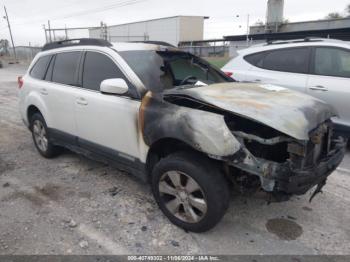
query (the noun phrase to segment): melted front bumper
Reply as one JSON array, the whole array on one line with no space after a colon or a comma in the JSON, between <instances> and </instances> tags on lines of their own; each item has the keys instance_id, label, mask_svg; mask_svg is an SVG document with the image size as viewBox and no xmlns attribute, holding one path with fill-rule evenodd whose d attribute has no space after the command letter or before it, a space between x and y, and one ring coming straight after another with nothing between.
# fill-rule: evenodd
<instances>
[{"instance_id":1,"label":"melted front bumper","mask_svg":"<svg viewBox=\"0 0 350 262\"><path fill-rule=\"evenodd\" d=\"M346 140L341 140L335 145L333 150L329 154L329 155L320 161L317 166L306 170L291 170L287 177L283 174L275 175L276 179L276 183L274 189L275 192L283 192L289 194L293 194L300 195L304 194L313 187L320 184L324 183L328 176L339 166L343 159L346 151Z\"/></svg>"},{"instance_id":2,"label":"melted front bumper","mask_svg":"<svg viewBox=\"0 0 350 262\"><path fill-rule=\"evenodd\" d=\"M264 191L286 196L295 195L300 195L304 194L309 190L316 185L323 185L330 174L339 166L343 159L345 154L347 141L340 137L335 142L333 139L333 145L328 154L311 167L300 169L293 169L291 163L287 162L282 164L254 157L248 150L244 149L240 152L240 158L230 163L233 166L253 175L259 176L261 182L261 186Z\"/></svg>"}]
</instances>

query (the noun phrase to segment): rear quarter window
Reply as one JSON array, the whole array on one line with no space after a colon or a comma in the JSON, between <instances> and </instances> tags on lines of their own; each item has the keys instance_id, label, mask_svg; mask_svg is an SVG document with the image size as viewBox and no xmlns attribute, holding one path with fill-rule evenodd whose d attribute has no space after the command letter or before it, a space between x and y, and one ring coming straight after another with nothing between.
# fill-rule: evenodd
<instances>
[{"instance_id":1,"label":"rear quarter window","mask_svg":"<svg viewBox=\"0 0 350 262\"><path fill-rule=\"evenodd\" d=\"M263 58L265 57L266 53L255 53L257 54L248 55L244 57L244 61L245 60L249 63L253 65L258 67L262 67Z\"/></svg>"},{"instance_id":2,"label":"rear quarter window","mask_svg":"<svg viewBox=\"0 0 350 262\"><path fill-rule=\"evenodd\" d=\"M31 70L30 73L31 76L36 79L40 79L40 80L44 79L47 69L47 67L50 61L52 56L50 55L51 56L46 56L40 57Z\"/></svg>"},{"instance_id":3,"label":"rear quarter window","mask_svg":"<svg viewBox=\"0 0 350 262\"><path fill-rule=\"evenodd\" d=\"M291 48L277 49L249 55L244 58L247 62L257 67L268 70L285 72L296 73L308 73L309 69L309 59L310 49L307 47L303 48L300 47L296 48Z\"/></svg>"}]
</instances>

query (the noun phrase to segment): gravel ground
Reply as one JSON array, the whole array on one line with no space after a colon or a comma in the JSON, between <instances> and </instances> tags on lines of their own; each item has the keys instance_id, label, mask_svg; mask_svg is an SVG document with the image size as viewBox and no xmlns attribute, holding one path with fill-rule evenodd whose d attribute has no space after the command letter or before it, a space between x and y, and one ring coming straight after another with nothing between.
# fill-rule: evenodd
<instances>
[{"instance_id":1,"label":"gravel ground","mask_svg":"<svg viewBox=\"0 0 350 262\"><path fill-rule=\"evenodd\" d=\"M67 151L56 159L48 160L39 156L35 149L29 132L22 123L17 108L17 98L16 77L24 72L25 66L14 65L0 70L0 254L167 254L282 254L350 254L350 193L350 154L348 153L341 167L331 176L323 194L318 195L312 203L307 202L311 194L294 198L289 202L268 204L259 196L242 196L232 194L232 200L228 211L221 223L211 231L203 234L188 233L170 224L157 207L153 199L148 186L128 175L115 169Z\"/></svg>"}]
</instances>

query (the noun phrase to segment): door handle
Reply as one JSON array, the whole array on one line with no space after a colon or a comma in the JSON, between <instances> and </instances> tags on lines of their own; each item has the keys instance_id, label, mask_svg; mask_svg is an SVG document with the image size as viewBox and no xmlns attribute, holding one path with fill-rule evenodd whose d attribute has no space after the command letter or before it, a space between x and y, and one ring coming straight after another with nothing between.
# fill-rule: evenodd
<instances>
[{"instance_id":1,"label":"door handle","mask_svg":"<svg viewBox=\"0 0 350 262\"><path fill-rule=\"evenodd\" d=\"M77 100L76 98L76 103L80 105L88 105L88 103L86 99L84 98L78 98Z\"/></svg>"},{"instance_id":2,"label":"door handle","mask_svg":"<svg viewBox=\"0 0 350 262\"><path fill-rule=\"evenodd\" d=\"M328 91L328 88L325 87L320 85L315 86L309 87L310 90L319 91L323 91L324 92Z\"/></svg>"},{"instance_id":3,"label":"door handle","mask_svg":"<svg viewBox=\"0 0 350 262\"><path fill-rule=\"evenodd\" d=\"M47 89L43 88L41 90L40 88L40 93L43 95L48 95L48 93Z\"/></svg>"}]
</instances>

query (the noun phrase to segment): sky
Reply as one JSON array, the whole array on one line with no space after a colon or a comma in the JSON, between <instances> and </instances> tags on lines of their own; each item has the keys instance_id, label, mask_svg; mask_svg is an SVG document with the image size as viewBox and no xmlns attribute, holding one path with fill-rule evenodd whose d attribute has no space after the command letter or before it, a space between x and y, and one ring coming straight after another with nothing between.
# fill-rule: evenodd
<instances>
[{"instance_id":1,"label":"sky","mask_svg":"<svg viewBox=\"0 0 350 262\"><path fill-rule=\"evenodd\" d=\"M150 0L60 0L0 0L0 39L10 39L3 7L5 5L7 9L12 28L15 45L31 45L36 46L44 44L45 36L43 26L50 19L52 28L99 26L101 21L111 25L177 15L192 15L207 16L211 18L205 21L204 32L205 39L220 38L225 35L245 34L247 30L247 16L250 16L250 26L258 21L265 21L267 0ZM321 19L331 12L343 12L350 0L335 0L331 1L321 0L285 0L285 7L284 14L285 18L292 22Z\"/></svg>"}]
</instances>

